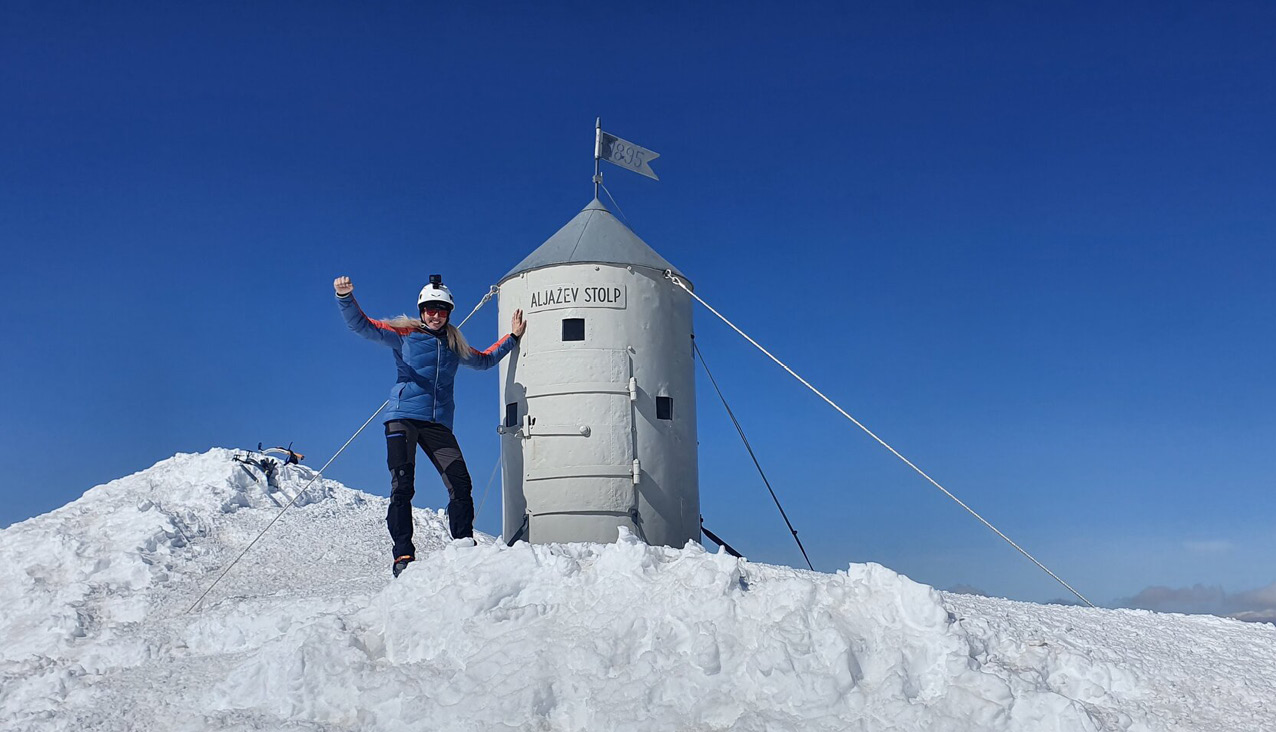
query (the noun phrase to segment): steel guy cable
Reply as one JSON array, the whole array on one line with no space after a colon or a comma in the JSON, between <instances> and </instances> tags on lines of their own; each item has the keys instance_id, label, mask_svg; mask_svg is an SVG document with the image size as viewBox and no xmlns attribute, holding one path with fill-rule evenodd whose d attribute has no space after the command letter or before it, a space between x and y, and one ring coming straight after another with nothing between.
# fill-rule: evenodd
<instances>
[{"instance_id":1,"label":"steel guy cable","mask_svg":"<svg viewBox=\"0 0 1276 732\"><path fill-rule=\"evenodd\" d=\"M783 508L741 426L711 372L697 344L692 340L693 350L700 361L713 386L724 406L732 422L740 436L753 462L787 526L799 548L810 570L815 571L797 532Z\"/></svg>"},{"instance_id":2,"label":"steel guy cable","mask_svg":"<svg viewBox=\"0 0 1276 732\"><path fill-rule=\"evenodd\" d=\"M187 614L193 611L208 594L261 538L310 487L347 447L375 418L390 403L387 399L324 465L311 479L279 512L262 530L240 553L217 578L195 601L187 610Z\"/></svg>"},{"instance_id":3,"label":"steel guy cable","mask_svg":"<svg viewBox=\"0 0 1276 732\"><path fill-rule=\"evenodd\" d=\"M365 428L388 406L390 400L386 400L316 473L312 478L279 512L221 573L217 578L195 601L187 610L186 614L192 612L209 593L283 515L308 489ZM497 287L493 285L471 312L457 327L461 327L499 291Z\"/></svg>"},{"instance_id":4,"label":"steel guy cable","mask_svg":"<svg viewBox=\"0 0 1276 732\"><path fill-rule=\"evenodd\" d=\"M1096 607L1089 600L988 521L887 443L772 354L728 319L688 288L678 276L666 269L665 276L734 330L800 382L920 475L995 533L1090 607Z\"/></svg>"}]
</instances>

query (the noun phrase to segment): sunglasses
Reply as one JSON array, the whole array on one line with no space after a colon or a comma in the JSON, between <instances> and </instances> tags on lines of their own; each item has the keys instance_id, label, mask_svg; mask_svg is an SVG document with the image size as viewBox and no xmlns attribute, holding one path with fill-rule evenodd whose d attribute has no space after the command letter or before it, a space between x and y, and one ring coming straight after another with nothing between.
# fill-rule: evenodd
<instances>
[{"instance_id":1,"label":"sunglasses","mask_svg":"<svg viewBox=\"0 0 1276 732\"><path fill-rule=\"evenodd\" d=\"M422 310L423 314L435 316L447 315L450 312L447 308L426 306Z\"/></svg>"}]
</instances>

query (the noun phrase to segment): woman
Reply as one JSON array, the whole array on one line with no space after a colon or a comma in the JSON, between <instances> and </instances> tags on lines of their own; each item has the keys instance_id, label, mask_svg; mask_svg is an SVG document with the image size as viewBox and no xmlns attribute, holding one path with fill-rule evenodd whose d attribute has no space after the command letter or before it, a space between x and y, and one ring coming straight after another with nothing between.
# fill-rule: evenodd
<instances>
[{"instance_id":1,"label":"woman","mask_svg":"<svg viewBox=\"0 0 1276 732\"><path fill-rule=\"evenodd\" d=\"M418 296L419 319L403 315L384 321L367 318L352 296L353 286L349 277L341 276L333 281L339 307L351 331L392 348L397 368L397 379L390 396L385 427L388 463L391 474L391 497L386 521L393 541L393 573L396 578L415 557L411 503L414 491L415 446L420 445L443 479L449 495L449 529L454 540L462 540L472 546L474 512L471 481L462 453L451 429L454 409L453 384L459 364L481 370L493 367L512 350L527 327L519 309L512 315L511 332L482 353L469 346L457 327L448 322L455 302L438 275L433 275Z\"/></svg>"}]
</instances>

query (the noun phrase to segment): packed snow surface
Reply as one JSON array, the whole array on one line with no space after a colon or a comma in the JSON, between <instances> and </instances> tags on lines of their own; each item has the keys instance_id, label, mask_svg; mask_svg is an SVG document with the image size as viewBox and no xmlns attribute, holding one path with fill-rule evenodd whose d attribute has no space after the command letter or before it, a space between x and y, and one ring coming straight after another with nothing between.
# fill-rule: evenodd
<instances>
[{"instance_id":1,"label":"packed snow surface","mask_svg":"<svg viewBox=\"0 0 1276 732\"><path fill-rule=\"evenodd\" d=\"M834 575L756 564L690 545L683 549L649 547L627 534L611 545L513 546L482 537L477 547L452 546L439 513L417 509L419 560L393 581L384 526L385 501L320 478L192 613L189 606L315 474L301 466L284 467L274 485L221 449L168 459L147 470L96 488L62 509L0 530L0 728L4 730L852 730L1068 730L1276 730L1276 628L1221 618L1040 605L938 592L880 566L854 564Z\"/></svg>"}]
</instances>

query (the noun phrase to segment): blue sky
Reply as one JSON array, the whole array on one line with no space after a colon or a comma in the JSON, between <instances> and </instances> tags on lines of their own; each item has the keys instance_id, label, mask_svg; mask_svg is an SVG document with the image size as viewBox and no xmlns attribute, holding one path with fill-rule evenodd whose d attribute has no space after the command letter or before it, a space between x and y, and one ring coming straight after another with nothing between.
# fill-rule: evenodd
<instances>
[{"instance_id":1,"label":"blue sky","mask_svg":"<svg viewBox=\"0 0 1276 732\"><path fill-rule=\"evenodd\" d=\"M659 152L659 183L610 167L605 179L634 231L694 280L698 293L1095 601L1108 604L1151 587L1217 586L1233 595L1276 583L1276 408L1273 282L1276 277L1276 48L1271 4L788 4L557 5L398 3L6 3L0 6L0 226L6 298L0 365L0 526L54 509L94 486L179 452L292 441L318 467L383 400L394 374L389 354L347 332L331 299L331 278L348 273L370 314L409 312L428 273L442 272L466 310L506 271L590 202L594 124ZM962 584L1018 599L1049 601L1065 591L701 309L696 312L697 338L820 570L873 560L940 588ZM797 565L802 561L707 382L699 383L702 503L707 525L756 560ZM460 381L457 431L481 496L498 451L496 376L471 372ZM358 489L387 494L383 439L370 430L329 471ZM472 340L490 342L499 329L490 306L466 330ZM418 505L443 505L443 488L428 475L418 481ZM493 485L478 528L499 532L499 486Z\"/></svg>"}]
</instances>

